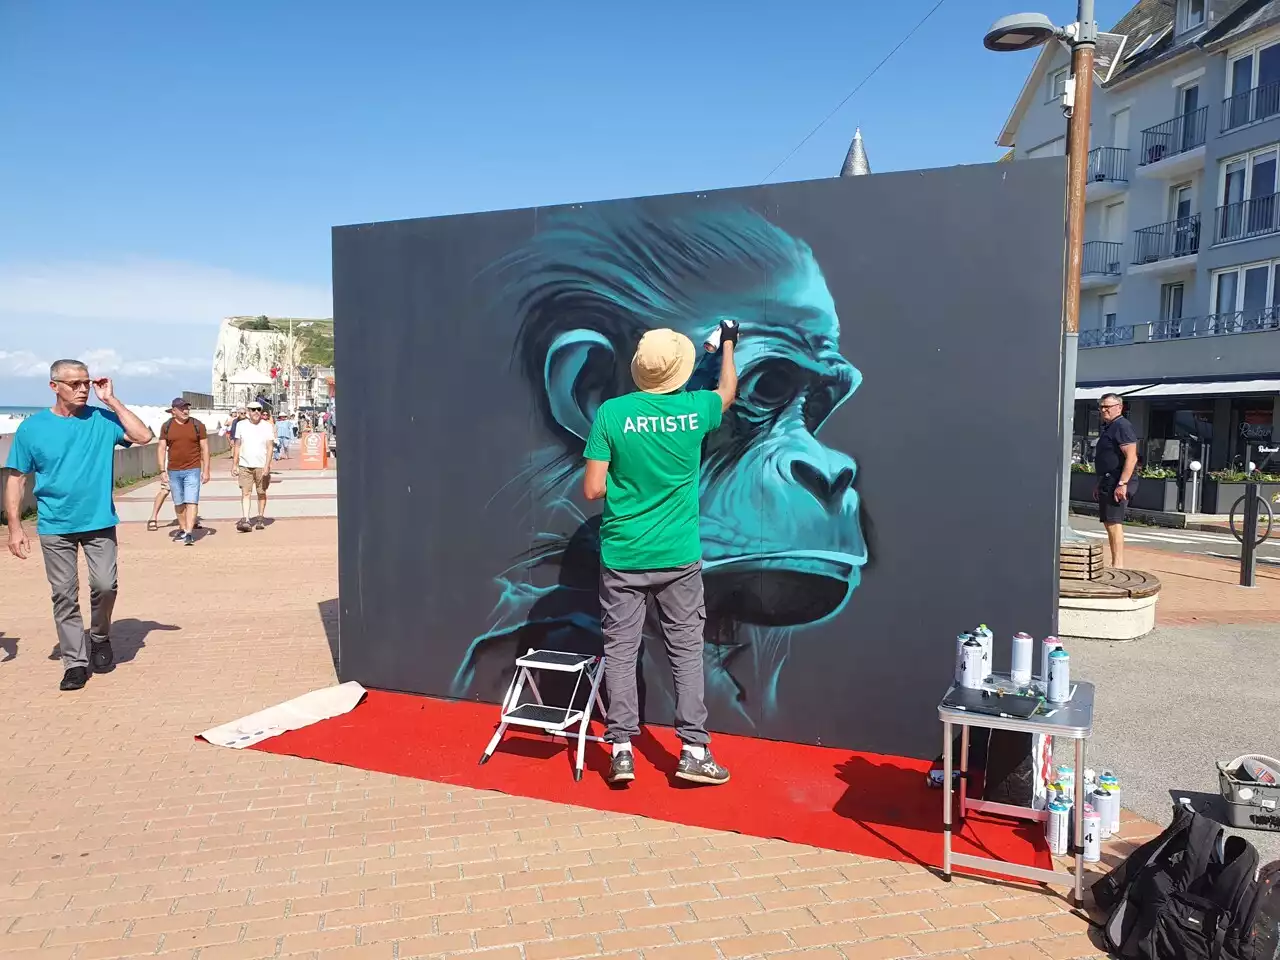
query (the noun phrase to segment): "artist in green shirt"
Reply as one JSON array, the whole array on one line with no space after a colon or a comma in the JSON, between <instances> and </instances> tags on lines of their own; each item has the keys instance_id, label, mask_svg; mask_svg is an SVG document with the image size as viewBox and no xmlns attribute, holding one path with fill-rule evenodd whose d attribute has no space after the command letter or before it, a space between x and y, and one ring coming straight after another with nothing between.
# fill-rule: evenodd
<instances>
[{"instance_id":1,"label":"artist in green shirt","mask_svg":"<svg viewBox=\"0 0 1280 960\"><path fill-rule=\"evenodd\" d=\"M640 733L636 666L641 647L647 597L653 597L660 610L676 693L676 731L683 745L676 776L687 781L714 784L727 782L730 773L713 759L708 746L703 671L705 609L699 525L699 484L702 440L720 425L723 414L736 398L737 380L734 357L739 325L728 320L720 325L721 370L717 390L688 392L684 388L695 367L695 346L687 336L670 329L649 330L641 339L630 367L638 391L608 400L600 406L585 447L584 494L590 500L605 499L601 528L601 602L606 684L609 698L607 740L612 743L611 782L631 781L635 776L631 740Z\"/></svg>"}]
</instances>

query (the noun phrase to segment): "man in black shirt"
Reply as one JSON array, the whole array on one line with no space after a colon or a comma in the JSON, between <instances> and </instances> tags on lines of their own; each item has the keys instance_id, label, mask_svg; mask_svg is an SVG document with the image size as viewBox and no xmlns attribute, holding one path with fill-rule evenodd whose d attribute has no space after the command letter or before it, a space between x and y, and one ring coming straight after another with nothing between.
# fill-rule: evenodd
<instances>
[{"instance_id":1,"label":"man in black shirt","mask_svg":"<svg viewBox=\"0 0 1280 960\"><path fill-rule=\"evenodd\" d=\"M1099 514L1108 536L1113 567L1122 569L1124 544L1123 524L1128 501L1137 484L1134 477L1137 467L1137 437L1130 422L1123 415L1123 401L1115 394L1105 394L1099 401L1100 418L1103 424L1095 451L1095 467L1097 475L1095 498L1099 505Z\"/></svg>"}]
</instances>

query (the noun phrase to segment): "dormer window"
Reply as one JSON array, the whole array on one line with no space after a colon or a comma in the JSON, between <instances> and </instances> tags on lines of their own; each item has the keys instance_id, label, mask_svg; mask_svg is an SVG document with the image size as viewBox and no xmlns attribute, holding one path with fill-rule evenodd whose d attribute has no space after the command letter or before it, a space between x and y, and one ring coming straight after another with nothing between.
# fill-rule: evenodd
<instances>
[{"instance_id":1,"label":"dormer window","mask_svg":"<svg viewBox=\"0 0 1280 960\"><path fill-rule=\"evenodd\" d=\"M1178 21L1180 33L1203 25L1205 21L1207 0L1179 0L1178 7Z\"/></svg>"}]
</instances>

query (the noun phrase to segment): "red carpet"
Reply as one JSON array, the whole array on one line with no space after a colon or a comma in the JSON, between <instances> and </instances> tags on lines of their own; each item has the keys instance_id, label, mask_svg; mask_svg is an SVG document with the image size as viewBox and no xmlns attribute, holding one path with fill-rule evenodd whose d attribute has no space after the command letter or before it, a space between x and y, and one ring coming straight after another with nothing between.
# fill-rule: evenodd
<instances>
[{"instance_id":1,"label":"red carpet","mask_svg":"<svg viewBox=\"0 0 1280 960\"><path fill-rule=\"evenodd\" d=\"M482 767L477 762L496 726L498 707L369 690L367 699L348 714L266 740L253 749L434 781L851 852L858 855L941 866L941 791L925 787L926 761L715 734L714 755L733 772L729 784L713 787L688 785L672 778L679 750L672 729L649 727L635 743L637 779L628 787L613 788L602 779L609 761L603 745L587 742L584 780L573 781L571 751L562 742L517 729L509 731L492 759ZM1040 824L971 816L956 838L955 850L1044 867L1051 866Z\"/></svg>"}]
</instances>

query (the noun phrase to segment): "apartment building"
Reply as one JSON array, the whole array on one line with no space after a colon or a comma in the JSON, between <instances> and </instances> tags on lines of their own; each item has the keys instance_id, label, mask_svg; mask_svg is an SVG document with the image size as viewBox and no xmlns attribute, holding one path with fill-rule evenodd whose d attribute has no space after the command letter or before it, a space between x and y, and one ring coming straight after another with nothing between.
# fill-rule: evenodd
<instances>
[{"instance_id":1,"label":"apartment building","mask_svg":"<svg viewBox=\"0 0 1280 960\"><path fill-rule=\"evenodd\" d=\"M1252 461L1280 473L1280 458L1272 454L1273 424L1280 443L1280 0L1140 0L1112 29L1100 34L1094 78L1077 385L1076 431L1082 455L1097 432L1096 398L1110 390L1126 396L1147 464L1184 467L1195 458L1214 470ZM1015 161L1065 153L1067 132L1061 97L1070 77L1070 53L1058 43L1044 46L996 143L1012 149Z\"/></svg>"}]
</instances>

